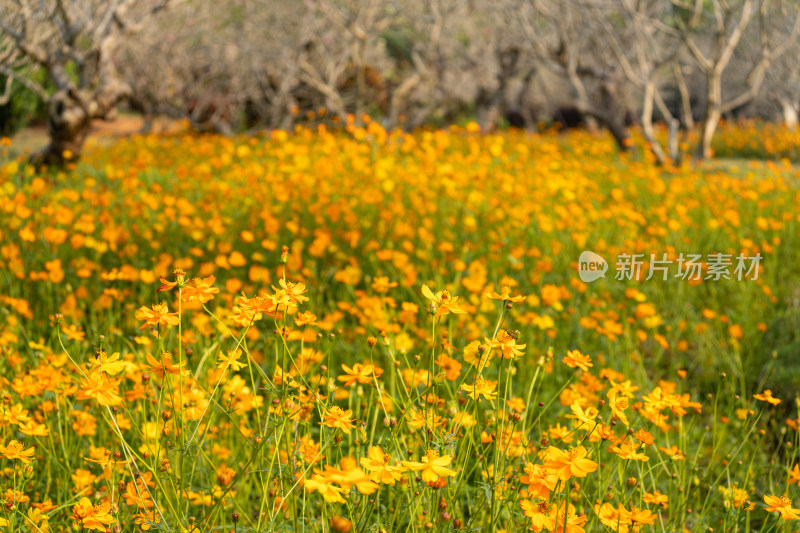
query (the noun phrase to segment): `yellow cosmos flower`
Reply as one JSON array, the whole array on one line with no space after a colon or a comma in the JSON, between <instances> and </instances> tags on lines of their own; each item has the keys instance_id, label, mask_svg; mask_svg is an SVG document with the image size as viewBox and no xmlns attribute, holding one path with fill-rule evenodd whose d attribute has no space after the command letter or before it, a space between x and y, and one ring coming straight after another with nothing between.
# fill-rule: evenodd
<instances>
[{"instance_id":1,"label":"yellow cosmos flower","mask_svg":"<svg viewBox=\"0 0 800 533\"><path fill-rule=\"evenodd\" d=\"M6 446L0 446L0 454L9 460L18 460L24 463L30 463L34 456L34 448L32 447L25 449L23 443L16 440L12 440Z\"/></svg>"},{"instance_id":2,"label":"yellow cosmos flower","mask_svg":"<svg viewBox=\"0 0 800 533\"><path fill-rule=\"evenodd\" d=\"M158 327L160 325L177 325L181 322L178 313L170 313L167 304L154 304L149 308L145 306L140 307L135 314L136 319L145 321L139 329L143 329L149 325Z\"/></svg>"},{"instance_id":3,"label":"yellow cosmos flower","mask_svg":"<svg viewBox=\"0 0 800 533\"><path fill-rule=\"evenodd\" d=\"M584 477L597 469L597 463L586 458L588 452L582 445L565 452L553 446L552 446L547 449L545 467L554 471L561 481L566 481L573 477Z\"/></svg>"},{"instance_id":4,"label":"yellow cosmos flower","mask_svg":"<svg viewBox=\"0 0 800 533\"><path fill-rule=\"evenodd\" d=\"M499 293L492 291L486 293L486 296L491 299L502 300L500 301L516 303L523 301L528 297L524 295L520 295L512 296L510 287L507 285L503 285Z\"/></svg>"},{"instance_id":5,"label":"yellow cosmos flower","mask_svg":"<svg viewBox=\"0 0 800 533\"><path fill-rule=\"evenodd\" d=\"M479 378L472 384L462 384L461 389L468 393L468 396L477 401L481 395L488 400L494 400L497 396L496 388L498 382Z\"/></svg>"},{"instance_id":6,"label":"yellow cosmos flower","mask_svg":"<svg viewBox=\"0 0 800 533\"><path fill-rule=\"evenodd\" d=\"M441 477L455 476L456 472L446 467L451 463L452 459L450 455L439 456L438 451L429 449L426 453L421 462L404 461L401 463L411 471L421 471L422 480L426 482L436 482Z\"/></svg>"},{"instance_id":7,"label":"yellow cosmos flower","mask_svg":"<svg viewBox=\"0 0 800 533\"><path fill-rule=\"evenodd\" d=\"M458 304L458 297L454 297L450 295L449 291L443 290L435 293L426 285L422 285L422 293L431 303L431 308L435 316L439 316L451 313L456 314L463 314L467 312Z\"/></svg>"},{"instance_id":8,"label":"yellow cosmos flower","mask_svg":"<svg viewBox=\"0 0 800 533\"><path fill-rule=\"evenodd\" d=\"M784 521L793 520L800 520L800 509L791 508L792 500L785 496L780 496L766 495L762 498L767 505L764 509L769 512L777 512L780 514Z\"/></svg>"},{"instance_id":9,"label":"yellow cosmos flower","mask_svg":"<svg viewBox=\"0 0 800 533\"><path fill-rule=\"evenodd\" d=\"M324 417L321 425L328 427L341 429L345 433L350 434L350 430L354 428L354 422L352 418L353 410L343 410L339 407L333 406Z\"/></svg>"},{"instance_id":10,"label":"yellow cosmos flower","mask_svg":"<svg viewBox=\"0 0 800 533\"><path fill-rule=\"evenodd\" d=\"M375 482L391 485L393 485L402 478L402 473L407 469L401 466L393 466L389 464L390 456L384 452L380 446L371 446L367 452L367 456L360 459L361 466L370 472L370 479Z\"/></svg>"},{"instance_id":11,"label":"yellow cosmos flower","mask_svg":"<svg viewBox=\"0 0 800 533\"><path fill-rule=\"evenodd\" d=\"M382 369L375 367L371 364L366 364L356 363L351 367L344 364L340 365L346 374L342 376L338 376L337 379L343 382L344 385L349 387L356 383L363 384L370 384L383 373Z\"/></svg>"},{"instance_id":12,"label":"yellow cosmos flower","mask_svg":"<svg viewBox=\"0 0 800 533\"><path fill-rule=\"evenodd\" d=\"M581 354L578 350L572 350L567 352L567 355L562 360L569 368L578 368L588 373L589 367L593 366L591 359L588 355Z\"/></svg>"}]
</instances>

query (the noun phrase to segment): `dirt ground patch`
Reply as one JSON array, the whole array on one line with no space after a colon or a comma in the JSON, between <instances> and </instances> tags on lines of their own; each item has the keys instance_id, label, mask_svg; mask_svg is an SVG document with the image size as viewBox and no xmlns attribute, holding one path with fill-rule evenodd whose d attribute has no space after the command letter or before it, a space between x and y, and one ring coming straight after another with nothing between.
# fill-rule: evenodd
<instances>
[{"instance_id":1,"label":"dirt ground patch","mask_svg":"<svg viewBox=\"0 0 800 533\"><path fill-rule=\"evenodd\" d=\"M94 140L102 142L118 138L143 133L147 130L145 120L141 115L123 113L119 115L113 120L108 121L96 120L92 121L92 129L88 142ZM14 158L22 154L33 153L44 148L48 141L47 128L43 126L35 126L22 129L12 137L12 144L8 148L7 156ZM160 134L177 133L186 129L184 122L164 117L157 117L150 120L149 133Z\"/></svg>"}]
</instances>

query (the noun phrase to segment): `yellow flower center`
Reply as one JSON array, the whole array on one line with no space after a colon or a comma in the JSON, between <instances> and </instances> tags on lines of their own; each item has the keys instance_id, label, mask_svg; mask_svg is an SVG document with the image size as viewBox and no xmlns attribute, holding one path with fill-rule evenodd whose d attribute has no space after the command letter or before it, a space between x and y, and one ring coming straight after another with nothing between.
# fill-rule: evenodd
<instances>
[{"instance_id":1,"label":"yellow flower center","mask_svg":"<svg viewBox=\"0 0 800 533\"><path fill-rule=\"evenodd\" d=\"M438 458L440 456L439 455L438 451L434 450L428 450L426 453L426 458L427 458L429 462L434 460Z\"/></svg>"}]
</instances>

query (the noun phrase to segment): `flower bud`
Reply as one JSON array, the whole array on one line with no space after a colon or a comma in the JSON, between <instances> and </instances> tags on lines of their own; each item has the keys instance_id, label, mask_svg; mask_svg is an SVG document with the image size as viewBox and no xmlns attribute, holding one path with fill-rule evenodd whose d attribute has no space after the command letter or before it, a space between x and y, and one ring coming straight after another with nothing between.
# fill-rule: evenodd
<instances>
[{"instance_id":1,"label":"flower bud","mask_svg":"<svg viewBox=\"0 0 800 533\"><path fill-rule=\"evenodd\" d=\"M349 533L352 529L353 525L350 521L340 516L334 516L331 520L331 527L335 532L340 533Z\"/></svg>"}]
</instances>

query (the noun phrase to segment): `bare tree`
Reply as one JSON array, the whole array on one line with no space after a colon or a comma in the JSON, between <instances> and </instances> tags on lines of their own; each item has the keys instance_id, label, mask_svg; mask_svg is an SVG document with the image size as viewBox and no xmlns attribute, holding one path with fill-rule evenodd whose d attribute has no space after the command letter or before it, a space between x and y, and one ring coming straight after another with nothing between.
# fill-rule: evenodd
<instances>
[{"instance_id":1,"label":"bare tree","mask_svg":"<svg viewBox=\"0 0 800 533\"><path fill-rule=\"evenodd\" d=\"M711 140L723 114L749 102L758 95L766 73L773 62L796 44L800 21L790 2L745 0L735 1L712 0L708 2L672 0L675 9L674 26L663 25L663 29L672 30L681 38L695 63L704 74L706 81L706 106L701 127L701 139L697 154L700 159L711 156ZM734 91L723 91L723 77L754 20L757 22L755 30L757 37L754 44L750 67L744 79L744 86ZM777 17L791 20L791 29L788 35L773 31Z\"/></svg>"},{"instance_id":2,"label":"bare tree","mask_svg":"<svg viewBox=\"0 0 800 533\"><path fill-rule=\"evenodd\" d=\"M672 126L671 131L675 131L676 119L668 108L661 93L665 80L671 72L670 66L679 55L682 43L672 35L661 30L659 26L672 15L670 4L657 0L614 0L610 2L583 2L584 9L593 14L594 23L600 30L601 39L611 51L622 73L641 95L640 120L643 134L658 163L663 164L669 159L678 160L678 153L669 153L670 149L662 145L656 135L654 125L654 110L657 108L662 117ZM678 144L668 142L668 146Z\"/></svg>"},{"instance_id":3,"label":"bare tree","mask_svg":"<svg viewBox=\"0 0 800 533\"><path fill-rule=\"evenodd\" d=\"M771 100L778 104L782 120L789 130L795 130L800 122L800 70L798 70L795 56L784 54L769 71L765 83L768 95Z\"/></svg>"},{"instance_id":4,"label":"bare tree","mask_svg":"<svg viewBox=\"0 0 800 533\"><path fill-rule=\"evenodd\" d=\"M626 107L624 101L624 77L614 55L603 52L607 49L602 25L598 24L597 12L604 7L602 0L567 0L558 2L550 0L528 0L524 2L508 2L509 9L513 10L523 38L540 64L565 79L572 93L572 104L584 115L595 119L609 130L623 152L630 148L630 133L625 122Z\"/></svg>"},{"instance_id":5,"label":"bare tree","mask_svg":"<svg viewBox=\"0 0 800 533\"><path fill-rule=\"evenodd\" d=\"M0 105L6 105L10 100L12 95L15 82L23 84L36 93L40 88L38 84L31 83L29 76L25 75L31 70L30 62L28 58L21 49L17 47L12 37L4 33L0 33L0 73L5 78L5 82L0 93ZM42 97L43 93L37 93Z\"/></svg>"},{"instance_id":6,"label":"bare tree","mask_svg":"<svg viewBox=\"0 0 800 533\"><path fill-rule=\"evenodd\" d=\"M305 115L345 117L350 113L374 112L385 114L388 108L389 90L385 77L391 63L383 45L382 32L391 24L396 12L394 3L381 0L311 0L304 2L277 0L267 3L230 0L222 11L217 1L199 0L173 10L158 23L158 31L148 33L126 46L121 67L132 88L136 105L150 113L165 113L175 116L188 115L195 127L226 132L257 125L288 129Z\"/></svg>"},{"instance_id":7,"label":"bare tree","mask_svg":"<svg viewBox=\"0 0 800 533\"><path fill-rule=\"evenodd\" d=\"M150 17L164 8L170 0L0 0L0 34L3 50L0 54L10 56L11 62L7 59L1 63L2 72L14 82L22 83L48 102L48 130L51 143L35 158L37 162L54 165L63 165L66 155L75 158L80 156L92 119L104 119L112 116L118 103L130 93L129 88L119 75L115 63L115 56L120 45L127 36L142 29ZM31 69L20 68L20 61L34 69L44 69L56 90L52 94L29 74Z\"/></svg>"},{"instance_id":8,"label":"bare tree","mask_svg":"<svg viewBox=\"0 0 800 533\"><path fill-rule=\"evenodd\" d=\"M401 116L407 117L403 124L407 128L421 126L431 120L444 120L455 115L467 103L475 100L477 83L464 83L463 77L474 54L474 46L482 37L476 30L468 0L403 0L395 25L404 27L411 36L407 44L406 57L397 61L395 74L398 79L392 92L389 125L397 125ZM475 69L471 69L471 75L483 76Z\"/></svg>"},{"instance_id":9,"label":"bare tree","mask_svg":"<svg viewBox=\"0 0 800 533\"><path fill-rule=\"evenodd\" d=\"M797 127L800 111L800 71L797 66L797 55L798 9L796 3L779 3L765 14L760 16L758 21L759 25L768 23L773 42L793 47L784 52L776 55L765 75L762 91L767 98L756 106L751 106L755 109L764 110L777 106L779 110L777 114L790 130ZM746 45L742 53L738 54L733 61L742 64L752 64L760 46L761 28L755 28L744 37Z\"/></svg>"},{"instance_id":10,"label":"bare tree","mask_svg":"<svg viewBox=\"0 0 800 533\"><path fill-rule=\"evenodd\" d=\"M532 98L576 107L589 122L599 123L610 130L622 150L629 149L630 135L626 121L630 109L639 111L643 132L658 161L677 157L676 134L665 147L656 133L655 115L690 129L694 102L709 102L706 124L715 126L723 112L756 96L770 65L794 44L794 26L789 0L688 0L497 0L491 3L466 0L275 0L267 3L228 0L222 9L216 0L193 0L166 13L133 40L126 40L117 64L133 94L132 102L144 112L188 116L196 127L228 132L255 126L290 128L298 121L365 113L380 116L387 127L450 123L472 115L487 129L499 123L499 117L515 110L530 114ZM779 35L769 32L782 8L787 25ZM698 84L699 72L712 82ZM0 58L7 49L0 45Z\"/></svg>"}]
</instances>

